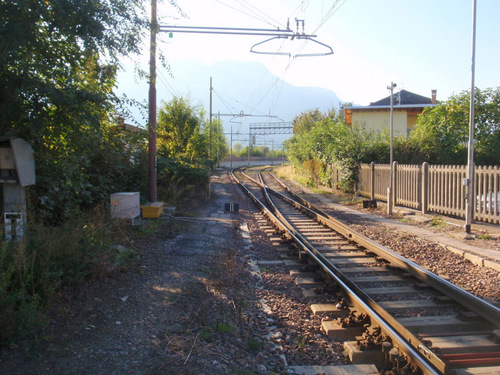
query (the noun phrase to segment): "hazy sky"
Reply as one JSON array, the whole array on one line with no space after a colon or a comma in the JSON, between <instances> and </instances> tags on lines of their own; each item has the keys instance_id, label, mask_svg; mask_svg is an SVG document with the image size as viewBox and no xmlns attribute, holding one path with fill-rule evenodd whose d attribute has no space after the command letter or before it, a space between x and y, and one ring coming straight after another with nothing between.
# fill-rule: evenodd
<instances>
[{"instance_id":1,"label":"hazy sky","mask_svg":"<svg viewBox=\"0 0 500 375\"><path fill-rule=\"evenodd\" d=\"M175 0L187 17L182 17L170 4L170 0L158 0L160 25L261 28L272 29L285 27L289 18L291 29L296 30L295 18L304 20L306 34L317 34L315 40L330 46L335 54L326 56L294 58L250 53L251 46L268 38L259 36L188 34L174 31L172 39L165 33L160 33L159 50L170 62L189 59L199 60L208 65L221 60L255 61L265 64L273 74L296 86L322 87L334 91L342 101L365 105L389 95L387 87L393 80L401 88L429 97L432 89L436 89L438 100L446 100L451 95L469 89L471 82L472 0L284 0ZM500 0L477 0L476 61L476 88L500 87ZM312 42L279 40L258 47L272 51L303 52L318 52L327 50ZM164 68L160 67L158 85L170 86L176 92L182 92L185 84L170 78ZM138 89L147 98L147 85L144 81ZM148 58L146 45L142 64L147 70ZM255 95L255 88L249 88L248 96ZM176 76L177 65L171 73ZM234 98L243 102L248 98ZM268 87L257 89L266 92Z\"/></svg>"},{"instance_id":2,"label":"hazy sky","mask_svg":"<svg viewBox=\"0 0 500 375\"><path fill-rule=\"evenodd\" d=\"M364 105L388 95L387 85L393 80L399 87L429 97L432 88L438 90L438 99L444 99L471 87L472 0L308 0L175 0L188 18L182 18L166 0L159 4L160 24L167 25L265 28L285 27L289 18L291 28L295 30L295 18L304 20L306 34L317 34L317 41L331 46L335 54L329 56L293 58L249 53L251 46L262 41L266 37L189 34L174 32L173 39L162 33L160 48L168 60L199 59L209 64L219 60L233 60L256 61L266 64L273 73L295 85L323 87L335 91L342 100ZM500 0L477 0L476 63L476 86L482 88L500 86ZM285 45L281 40L264 45L270 50L311 52L315 43L296 40Z\"/></svg>"}]
</instances>

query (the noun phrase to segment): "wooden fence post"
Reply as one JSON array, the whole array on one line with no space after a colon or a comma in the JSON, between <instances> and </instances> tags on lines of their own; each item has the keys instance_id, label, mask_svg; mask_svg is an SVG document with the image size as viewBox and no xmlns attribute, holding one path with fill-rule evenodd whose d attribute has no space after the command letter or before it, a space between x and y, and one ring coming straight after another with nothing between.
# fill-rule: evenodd
<instances>
[{"instance_id":1,"label":"wooden fence post","mask_svg":"<svg viewBox=\"0 0 500 375\"><path fill-rule=\"evenodd\" d=\"M370 198L372 201L375 200L375 162L372 161L370 165Z\"/></svg>"},{"instance_id":2,"label":"wooden fence post","mask_svg":"<svg viewBox=\"0 0 500 375\"><path fill-rule=\"evenodd\" d=\"M392 179L393 177L392 186L392 198L393 206L396 206L397 204L397 184L398 180L397 175L398 163L399 162L395 161L393 163L393 174Z\"/></svg>"},{"instance_id":3,"label":"wooden fence post","mask_svg":"<svg viewBox=\"0 0 500 375\"><path fill-rule=\"evenodd\" d=\"M429 186L428 182L429 176L429 166L428 162L424 162L422 165L422 187L421 208L422 214L426 213L428 209L428 202Z\"/></svg>"}]
</instances>

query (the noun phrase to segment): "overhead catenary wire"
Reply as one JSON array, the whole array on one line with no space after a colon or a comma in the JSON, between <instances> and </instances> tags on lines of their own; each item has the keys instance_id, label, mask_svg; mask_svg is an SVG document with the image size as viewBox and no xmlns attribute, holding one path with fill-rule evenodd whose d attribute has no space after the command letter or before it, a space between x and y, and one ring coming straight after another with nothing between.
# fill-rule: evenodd
<instances>
[{"instance_id":1,"label":"overhead catenary wire","mask_svg":"<svg viewBox=\"0 0 500 375\"><path fill-rule=\"evenodd\" d=\"M334 4L333 4L319 23L314 30L313 33L315 33L342 7L347 1L348 0L344 0L341 2L341 0L335 0Z\"/></svg>"},{"instance_id":2,"label":"overhead catenary wire","mask_svg":"<svg viewBox=\"0 0 500 375\"><path fill-rule=\"evenodd\" d=\"M212 91L219 99L226 108L228 111L229 112L233 111L234 110L234 106L233 109L230 108L222 98L220 94L216 91L213 88Z\"/></svg>"},{"instance_id":3,"label":"overhead catenary wire","mask_svg":"<svg viewBox=\"0 0 500 375\"><path fill-rule=\"evenodd\" d=\"M252 18L256 19L269 25L274 27L278 27L277 24L280 25L280 23L276 21L269 17L270 18L272 22L273 21L277 23L275 24L265 19L254 12L253 13L255 14L251 14L244 11L226 3L221 0L214 0L217 2L227 7L235 10ZM265 15L265 13L260 11L259 12Z\"/></svg>"},{"instance_id":4,"label":"overhead catenary wire","mask_svg":"<svg viewBox=\"0 0 500 375\"><path fill-rule=\"evenodd\" d=\"M158 73L157 77L158 79L163 85L170 94L175 97L179 95L177 93L176 91L170 83L168 83L168 80L158 68L157 73Z\"/></svg>"},{"instance_id":5,"label":"overhead catenary wire","mask_svg":"<svg viewBox=\"0 0 500 375\"><path fill-rule=\"evenodd\" d=\"M266 35L265 33L279 32L283 37L283 41L278 49L282 52L285 41L290 37L292 38L303 39L303 43L296 49L301 52L306 46L310 38L316 35L305 35L304 29L300 35L297 22L297 33L291 31L287 24L286 29L270 30L249 29L221 28L210 27L206 28L198 27L174 26L160 26L160 31L166 31L181 30L188 33L228 33L252 35ZM269 113L274 112L279 101L284 83L284 77L292 64L293 60L289 59L283 73L276 77L265 93L263 93L255 106L249 106L248 103L256 94L258 88L262 83L267 72L264 74L259 83L250 96L245 107L252 108L253 112L271 92L272 95ZM250 3L246 0L234 0L241 7L236 7L230 4L226 1L218 0L214 0L219 3L251 17L259 20L273 26L280 23L270 16ZM336 11L336 5L342 0L336 0L322 18L315 30L319 29ZM294 13L298 11L303 12L310 6L309 1L305 0L300 3ZM174 94L171 90L167 88L170 93ZM161 80L164 85L167 83ZM263 34L255 34L261 32ZM295 53L293 56L299 55ZM200 29L207 29L203 31ZM344 0L344 3L348 0ZM324 45L322 43L315 42Z\"/></svg>"},{"instance_id":6,"label":"overhead catenary wire","mask_svg":"<svg viewBox=\"0 0 500 375\"><path fill-rule=\"evenodd\" d=\"M321 27L344 5L348 1L346 0L334 0L333 3L323 16L311 34L316 34ZM301 53L307 46L310 42L312 40L308 38L304 38L303 43L296 47L293 55L297 56L301 55ZM323 43L318 43L321 44Z\"/></svg>"},{"instance_id":7,"label":"overhead catenary wire","mask_svg":"<svg viewBox=\"0 0 500 375\"><path fill-rule=\"evenodd\" d=\"M261 14L265 17L270 19L272 21L277 25L280 25L284 27L286 26L282 24L281 23L270 16L269 15L268 13L260 10L246 0L235 0L247 8L251 8L255 9L256 12ZM243 4L247 4L246 6Z\"/></svg>"}]
</instances>

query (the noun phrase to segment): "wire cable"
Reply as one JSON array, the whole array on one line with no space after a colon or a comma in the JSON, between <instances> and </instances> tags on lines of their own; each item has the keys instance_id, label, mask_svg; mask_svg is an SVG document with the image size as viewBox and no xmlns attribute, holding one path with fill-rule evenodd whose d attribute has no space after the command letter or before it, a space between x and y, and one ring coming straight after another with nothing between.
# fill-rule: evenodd
<instances>
[{"instance_id":1,"label":"wire cable","mask_svg":"<svg viewBox=\"0 0 500 375\"><path fill-rule=\"evenodd\" d=\"M331 8L329 9L316 28L314 29L313 34L317 32L321 26L322 27L340 8L347 2L347 0L343 0L341 3L340 2L342 0L335 0L335 1ZM341 4L337 6L335 5L339 4L339 3Z\"/></svg>"},{"instance_id":2,"label":"wire cable","mask_svg":"<svg viewBox=\"0 0 500 375\"><path fill-rule=\"evenodd\" d=\"M238 2L246 8L250 10L249 7L255 10L254 13L257 14L261 14L265 17L276 23L277 25L281 25L282 27L286 27L278 21L273 18L267 14L267 13L260 10L246 0L235 0ZM248 4L246 6L243 4L242 3Z\"/></svg>"},{"instance_id":3,"label":"wire cable","mask_svg":"<svg viewBox=\"0 0 500 375\"><path fill-rule=\"evenodd\" d=\"M263 22L271 26L276 27L278 27L276 25L271 23L268 21L257 15L248 13L244 11L226 3L221 0L214 0L217 2L223 5L236 11Z\"/></svg>"},{"instance_id":4,"label":"wire cable","mask_svg":"<svg viewBox=\"0 0 500 375\"><path fill-rule=\"evenodd\" d=\"M172 96L176 97L178 96L175 89L173 87L168 81L168 80L163 74L161 70L157 69L157 77L158 79Z\"/></svg>"}]
</instances>

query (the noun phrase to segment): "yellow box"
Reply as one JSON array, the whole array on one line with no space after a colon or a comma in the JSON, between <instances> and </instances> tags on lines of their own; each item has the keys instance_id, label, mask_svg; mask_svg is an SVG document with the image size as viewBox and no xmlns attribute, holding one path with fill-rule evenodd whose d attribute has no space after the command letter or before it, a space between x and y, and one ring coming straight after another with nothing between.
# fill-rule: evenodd
<instances>
[{"instance_id":1,"label":"yellow box","mask_svg":"<svg viewBox=\"0 0 500 375\"><path fill-rule=\"evenodd\" d=\"M143 218L158 218L162 215L164 203L162 202L152 202L154 203L149 203L145 205L141 205L142 217Z\"/></svg>"}]
</instances>

